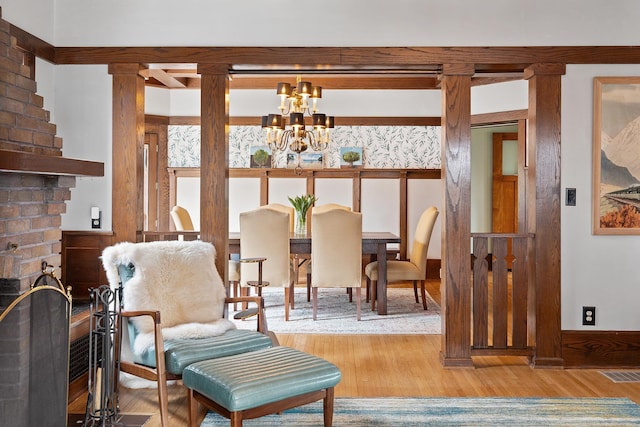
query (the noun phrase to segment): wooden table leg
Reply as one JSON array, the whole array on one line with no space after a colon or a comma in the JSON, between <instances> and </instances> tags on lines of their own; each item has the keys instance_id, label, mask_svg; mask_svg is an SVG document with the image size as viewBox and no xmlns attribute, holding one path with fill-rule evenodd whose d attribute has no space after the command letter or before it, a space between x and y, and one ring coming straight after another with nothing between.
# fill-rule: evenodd
<instances>
[{"instance_id":1,"label":"wooden table leg","mask_svg":"<svg viewBox=\"0 0 640 427\"><path fill-rule=\"evenodd\" d=\"M387 315L387 252L386 243L379 243L377 247L378 274L377 287L377 310L379 315Z\"/></svg>"}]
</instances>

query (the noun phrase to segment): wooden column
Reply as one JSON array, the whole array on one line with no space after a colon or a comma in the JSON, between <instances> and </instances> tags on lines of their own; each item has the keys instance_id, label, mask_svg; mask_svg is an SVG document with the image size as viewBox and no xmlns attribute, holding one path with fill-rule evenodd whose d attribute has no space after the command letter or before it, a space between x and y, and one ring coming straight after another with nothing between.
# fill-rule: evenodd
<instances>
[{"instance_id":1,"label":"wooden column","mask_svg":"<svg viewBox=\"0 0 640 427\"><path fill-rule=\"evenodd\" d=\"M112 219L113 243L125 241L136 242L138 233L143 230L143 204L144 200L143 185L144 172L143 153L145 132L144 99L145 81L142 73L145 68L137 64L111 64L108 68L109 74L113 75L112 140L112 182L113 188L112 195Z\"/></svg>"},{"instance_id":2,"label":"wooden column","mask_svg":"<svg viewBox=\"0 0 640 427\"><path fill-rule=\"evenodd\" d=\"M228 66L220 64L198 64L198 72L201 76L201 138L200 193L200 234L202 240L213 243L217 251L216 266L226 284L228 277L228 235L229 231L228 222L228 190L229 168L228 150L229 142L229 107L228 99L229 91Z\"/></svg>"},{"instance_id":3,"label":"wooden column","mask_svg":"<svg viewBox=\"0 0 640 427\"><path fill-rule=\"evenodd\" d=\"M527 193L529 212L527 220L528 231L535 234L535 256L533 284L535 307L528 313L535 326L535 354L531 362L534 367L558 367L563 366L561 342L561 278L560 274L561 256L560 238L561 232L561 189L560 185L561 167L560 161L561 109L561 76L566 72L564 64L535 64L525 69L525 77L529 82L529 182L535 182L535 187Z\"/></svg>"},{"instance_id":4,"label":"wooden column","mask_svg":"<svg viewBox=\"0 0 640 427\"><path fill-rule=\"evenodd\" d=\"M444 188L443 212L441 213L442 229L442 255L441 284L442 306L442 332L441 363L446 367L472 367L471 350L471 273L470 269L471 171L471 78L474 73L474 66L470 64L444 64L441 81L442 101L442 165Z\"/></svg>"}]
</instances>

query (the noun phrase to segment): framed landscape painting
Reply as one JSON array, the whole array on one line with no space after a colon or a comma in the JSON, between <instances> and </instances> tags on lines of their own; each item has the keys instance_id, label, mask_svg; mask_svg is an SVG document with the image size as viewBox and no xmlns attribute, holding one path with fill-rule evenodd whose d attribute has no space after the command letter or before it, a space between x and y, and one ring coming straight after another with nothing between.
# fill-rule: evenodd
<instances>
[{"instance_id":1,"label":"framed landscape painting","mask_svg":"<svg viewBox=\"0 0 640 427\"><path fill-rule=\"evenodd\" d=\"M593 164L593 233L605 235L640 235L640 77L594 77L594 129Z\"/></svg>"},{"instance_id":2,"label":"framed landscape painting","mask_svg":"<svg viewBox=\"0 0 640 427\"><path fill-rule=\"evenodd\" d=\"M298 154L290 151L287 154L287 168L295 168L300 167L304 169L322 169L324 162L324 155L322 152L308 151L303 152Z\"/></svg>"},{"instance_id":3,"label":"framed landscape painting","mask_svg":"<svg viewBox=\"0 0 640 427\"><path fill-rule=\"evenodd\" d=\"M272 156L271 151L267 146L252 146L250 149L250 168L267 168L271 167Z\"/></svg>"},{"instance_id":4,"label":"framed landscape painting","mask_svg":"<svg viewBox=\"0 0 640 427\"><path fill-rule=\"evenodd\" d=\"M362 167L363 163L363 152L362 147L340 147L340 168L349 168Z\"/></svg>"}]
</instances>

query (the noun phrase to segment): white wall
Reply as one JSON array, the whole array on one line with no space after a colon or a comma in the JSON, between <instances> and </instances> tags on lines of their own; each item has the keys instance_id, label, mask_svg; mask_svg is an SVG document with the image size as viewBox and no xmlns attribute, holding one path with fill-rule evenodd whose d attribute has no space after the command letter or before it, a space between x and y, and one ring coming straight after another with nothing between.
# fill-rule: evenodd
<instances>
[{"instance_id":1,"label":"white wall","mask_svg":"<svg viewBox=\"0 0 640 427\"><path fill-rule=\"evenodd\" d=\"M59 46L129 46L142 45L171 46L180 45L207 46L457 46L464 45L487 46L552 45L628 45L638 41L637 24L629 17L640 16L640 4L634 0L617 0L614 7L602 0L536 0L495 0L480 2L461 0L436 1L432 0L325 0L319 8L316 3L291 0L280 0L276 3L259 0L223 0L212 2L197 0L182 0L177 8L173 2L155 0L111 0L107 2L79 0L3 0L3 17ZM281 23L282 11L295 11L296 16L308 16L304 36L292 37L291 25ZM50 31L38 26L55 16L55 40L48 37Z\"/></svg>"},{"instance_id":2,"label":"white wall","mask_svg":"<svg viewBox=\"0 0 640 427\"><path fill-rule=\"evenodd\" d=\"M623 330L640 330L640 311L637 306L640 299L640 275L638 271L638 256L640 252L640 236L613 236L591 235L593 113L593 78L597 76L640 76L640 65L616 65L586 66L570 65L562 82L562 143L561 147L562 171L561 183L563 194L566 187L577 189L577 206L562 206L562 264L561 268L562 288L562 329L595 329L581 326L581 306L596 306L596 329Z\"/></svg>"},{"instance_id":3,"label":"white wall","mask_svg":"<svg viewBox=\"0 0 640 427\"><path fill-rule=\"evenodd\" d=\"M2 19L7 21L52 44L55 39L55 4L54 0L3 0L1 5L2 9Z\"/></svg>"},{"instance_id":4,"label":"white wall","mask_svg":"<svg viewBox=\"0 0 640 427\"><path fill-rule=\"evenodd\" d=\"M563 45L637 45L640 39L635 17L640 16L640 3L635 0L616 0L615 7L603 0L489 0L482 2L463 0L438 1L434 0L349 0L325 0L319 8L316 3L291 0L279 0L276 4L259 0L222 0L211 2L196 0L182 0L177 8L174 2L159 0L112 0L105 2L82 0L2 0L3 18L57 46L372 46L510 46ZM304 36L292 37L291 25L282 24L282 10L308 17Z\"/></svg>"},{"instance_id":5,"label":"white wall","mask_svg":"<svg viewBox=\"0 0 640 427\"><path fill-rule=\"evenodd\" d=\"M76 177L76 188L71 189L71 201L67 203L67 212L62 217L62 228L66 230L82 230L91 229L90 210L94 205L102 211L102 230L110 231L112 227L112 200L111 196L112 182L111 142L112 138L112 78L107 72L107 66L99 65L84 66L72 65L55 67L55 102L54 113L57 135L63 138L63 155L67 157L100 162L104 162L104 177Z\"/></svg>"}]
</instances>

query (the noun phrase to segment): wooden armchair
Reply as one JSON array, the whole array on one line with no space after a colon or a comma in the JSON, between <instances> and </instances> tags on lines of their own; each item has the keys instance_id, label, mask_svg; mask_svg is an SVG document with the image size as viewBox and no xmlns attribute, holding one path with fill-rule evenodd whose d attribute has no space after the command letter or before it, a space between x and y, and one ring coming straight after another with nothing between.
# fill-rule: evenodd
<instances>
[{"instance_id":1,"label":"wooden armchair","mask_svg":"<svg viewBox=\"0 0 640 427\"><path fill-rule=\"evenodd\" d=\"M278 343L268 331L262 298L258 296L228 298L222 280L215 267L215 249L212 244L200 241L159 241L142 243L119 243L104 250L102 260L111 288L122 287L122 300L120 304L116 359L119 363L121 372L157 383L162 426L168 425L168 401L167 380L180 379L185 367L196 362L268 348ZM236 329L234 324L224 317L225 305L234 302L252 303L258 307L257 331ZM121 376L121 385L133 387L128 376Z\"/></svg>"}]
</instances>

